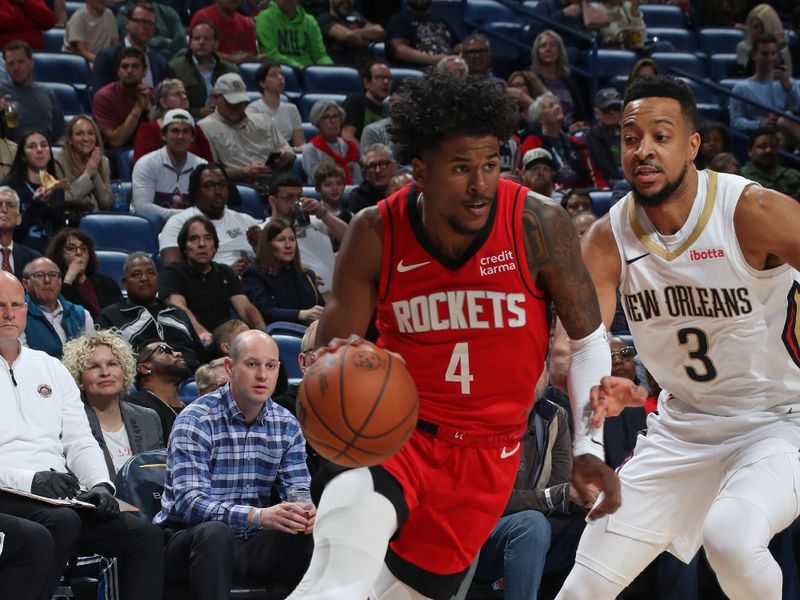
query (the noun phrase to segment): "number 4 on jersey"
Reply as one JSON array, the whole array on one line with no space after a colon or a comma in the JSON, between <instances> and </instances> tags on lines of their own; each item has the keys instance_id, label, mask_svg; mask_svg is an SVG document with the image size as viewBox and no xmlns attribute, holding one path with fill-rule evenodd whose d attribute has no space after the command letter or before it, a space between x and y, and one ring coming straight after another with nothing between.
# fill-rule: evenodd
<instances>
[{"instance_id":1,"label":"number 4 on jersey","mask_svg":"<svg viewBox=\"0 0 800 600\"><path fill-rule=\"evenodd\" d=\"M445 381L460 383L462 394L470 394L471 383L474 376L470 373L469 358L469 348L468 343L463 342L455 344L446 372L445 377Z\"/></svg>"}]
</instances>

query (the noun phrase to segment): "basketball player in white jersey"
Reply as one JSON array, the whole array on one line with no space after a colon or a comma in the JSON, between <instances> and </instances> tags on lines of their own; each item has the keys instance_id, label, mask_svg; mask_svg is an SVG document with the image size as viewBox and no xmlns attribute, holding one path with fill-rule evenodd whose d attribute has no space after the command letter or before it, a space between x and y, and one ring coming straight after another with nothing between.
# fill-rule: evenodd
<instances>
[{"instance_id":1,"label":"basketball player in white jersey","mask_svg":"<svg viewBox=\"0 0 800 600\"><path fill-rule=\"evenodd\" d=\"M557 599L561 600L614 599L646 565L665 549L687 563L702 544L724 592L732 600L777 600L781 597L782 573L767 549L768 541L797 518L800 481L800 329L798 323L800 251L800 203L738 176L696 170L692 163L700 147L695 99L686 84L667 76L638 79L627 91L622 116L621 167L633 188L584 238L584 258L596 286L605 323L611 322L618 287L639 355L663 389L657 414L649 416L647 437L640 437L632 459L621 468L622 504L617 512L588 523L580 544L575 565ZM631 381L607 376L593 392L594 421L617 411L638 392Z\"/></svg>"}]
</instances>

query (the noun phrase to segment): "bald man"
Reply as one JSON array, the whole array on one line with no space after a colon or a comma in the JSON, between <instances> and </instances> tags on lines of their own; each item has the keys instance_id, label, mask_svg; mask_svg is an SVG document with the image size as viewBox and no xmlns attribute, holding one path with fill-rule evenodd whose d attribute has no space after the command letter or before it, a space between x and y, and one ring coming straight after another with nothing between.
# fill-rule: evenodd
<instances>
[{"instance_id":1,"label":"bald man","mask_svg":"<svg viewBox=\"0 0 800 600\"><path fill-rule=\"evenodd\" d=\"M272 401L280 366L278 346L270 336L258 330L247 330L236 336L231 344L230 355L224 359L230 382L221 388L194 401L178 415L169 440L166 483L162 498L162 509L153 522L176 531L167 542L165 562L169 580L189 584L194 599L201 600L227 600L233 579L283 579L295 584L308 566L313 543L311 538L316 512L308 494L310 477L306 464L305 441L296 420L288 411ZM270 506L273 489L283 501Z\"/></svg>"},{"instance_id":2,"label":"bald man","mask_svg":"<svg viewBox=\"0 0 800 600\"><path fill-rule=\"evenodd\" d=\"M0 273L0 397L7 401L0 403L0 486L51 498L78 498L96 506L95 510L60 507L8 493L0 493L0 512L39 524L47 530L54 548L46 573L42 578L5 582L0 571L0 589L4 598L26 598L31 586L39 586L34 597L44 600L51 597L67 562L78 551L119 558L120 599L161 599L163 584L162 536L158 528L129 513L120 514L101 449L92 435L75 381L60 361L43 352L21 346L19 339L26 327L27 311L23 286L12 274L4 271Z\"/></svg>"}]
</instances>

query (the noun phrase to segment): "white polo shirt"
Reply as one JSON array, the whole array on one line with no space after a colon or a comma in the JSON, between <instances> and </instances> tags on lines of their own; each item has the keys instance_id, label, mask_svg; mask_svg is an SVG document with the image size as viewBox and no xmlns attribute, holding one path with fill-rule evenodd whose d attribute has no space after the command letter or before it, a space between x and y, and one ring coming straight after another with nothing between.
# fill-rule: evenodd
<instances>
[{"instance_id":1,"label":"white polo shirt","mask_svg":"<svg viewBox=\"0 0 800 600\"><path fill-rule=\"evenodd\" d=\"M176 167L172 162L166 148L162 147L143 156L134 164L132 175L132 204L134 213L140 215L158 214L165 220L189 206L188 190L190 174L198 165L207 164L206 160L188 151L185 163Z\"/></svg>"}]
</instances>

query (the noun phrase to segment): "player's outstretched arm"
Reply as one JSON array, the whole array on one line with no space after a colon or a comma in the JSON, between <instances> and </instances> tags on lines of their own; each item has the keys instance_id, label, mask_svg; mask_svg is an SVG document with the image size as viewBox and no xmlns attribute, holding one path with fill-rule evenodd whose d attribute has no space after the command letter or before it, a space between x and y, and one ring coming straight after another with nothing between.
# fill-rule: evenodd
<instances>
[{"instance_id":1,"label":"player's outstretched arm","mask_svg":"<svg viewBox=\"0 0 800 600\"><path fill-rule=\"evenodd\" d=\"M380 272L382 249L382 228L380 216L377 208L371 207L358 213L349 226L336 259L332 284L332 293L320 320L316 341L317 347L323 346L335 338L349 339L352 335L364 336L375 309Z\"/></svg>"},{"instance_id":2,"label":"player's outstretched arm","mask_svg":"<svg viewBox=\"0 0 800 600\"><path fill-rule=\"evenodd\" d=\"M569 378L569 392L573 413L575 440L572 484L584 504L589 504L593 496L592 485L604 491L604 498L590 514L590 518L596 518L615 511L620 503L619 483L615 473L604 462L602 429L593 427L590 423L589 389L610 371L610 355L594 285L583 262L575 230L565 211L555 204L542 202L529 194L523 209L523 225L526 256L533 280L552 298L558 315L570 339L571 355Z\"/></svg>"},{"instance_id":3,"label":"player's outstretched arm","mask_svg":"<svg viewBox=\"0 0 800 600\"><path fill-rule=\"evenodd\" d=\"M788 196L776 191L753 185L744 189L734 214L734 224L739 244L746 260L754 268L760 270L769 269L783 264L787 264L800 271L800 245L797 241L797 233L800 229L800 203Z\"/></svg>"}]
</instances>

